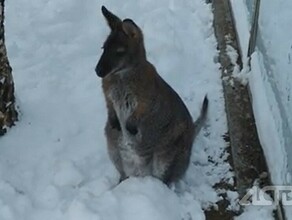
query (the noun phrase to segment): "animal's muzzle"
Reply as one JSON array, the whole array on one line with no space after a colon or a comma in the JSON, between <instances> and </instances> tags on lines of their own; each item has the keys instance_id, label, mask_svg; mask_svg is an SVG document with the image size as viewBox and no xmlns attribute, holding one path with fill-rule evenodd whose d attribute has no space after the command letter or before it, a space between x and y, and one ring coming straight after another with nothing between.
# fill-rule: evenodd
<instances>
[{"instance_id":1,"label":"animal's muzzle","mask_svg":"<svg viewBox=\"0 0 292 220\"><path fill-rule=\"evenodd\" d=\"M97 65L95 69L95 71L97 75L97 76L102 77L104 77L104 74L101 67L98 65Z\"/></svg>"}]
</instances>

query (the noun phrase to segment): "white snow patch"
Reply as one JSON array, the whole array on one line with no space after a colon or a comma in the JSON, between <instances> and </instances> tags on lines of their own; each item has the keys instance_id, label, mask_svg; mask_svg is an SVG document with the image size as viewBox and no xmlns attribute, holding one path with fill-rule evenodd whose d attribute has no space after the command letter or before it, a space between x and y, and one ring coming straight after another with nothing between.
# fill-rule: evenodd
<instances>
[{"instance_id":1,"label":"white snow patch","mask_svg":"<svg viewBox=\"0 0 292 220\"><path fill-rule=\"evenodd\" d=\"M250 86L253 91L256 89L257 92L253 93L252 101L253 105L253 109L259 137L264 150L272 180L274 184L282 184L286 177L286 173L287 161L285 154L285 149L282 147L280 138L277 134L277 129L272 116L271 110L269 107L269 103L266 92L263 80L264 68L259 62L260 58L256 51L252 56L251 62L252 74L250 74Z\"/></svg>"},{"instance_id":2,"label":"white snow patch","mask_svg":"<svg viewBox=\"0 0 292 220\"><path fill-rule=\"evenodd\" d=\"M80 184L83 179L82 175L80 173L77 169L72 162L68 161L63 161L56 165L56 172L54 176L54 184L58 186L71 186L75 187L79 184Z\"/></svg>"},{"instance_id":3,"label":"white snow patch","mask_svg":"<svg viewBox=\"0 0 292 220\"><path fill-rule=\"evenodd\" d=\"M273 207L261 206L248 206L247 208L246 206L245 212L238 217L234 218L237 220L244 220L257 219L270 220L274 220L273 213L274 209Z\"/></svg>"},{"instance_id":4,"label":"white snow patch","mask_svg":"<svg viewBox=\"0 0 292 220\"><path fill-rule=\"evenodd\" d=\"M243 64L245 64L249 61L247 59L249 43L250 33L251 27L251 23L249 19L250 16L246 6L245 0L230 0L235 20L236 29L241 51Z\"/></svg>"},{"instance_id":5,"label":"white snow patch","mask_svg":"<svg viewBox=\"0 0 292 220\"><path fill-rule=\"evenodd\" d=\"M227 191L227 198L230 203L230 205L228 207L229 210L238 211L240 211L240 207L241 208L239 204L239 194L235 191Z\"/></svg>"},{"instance_id":6,"label":"white snow patch","mask_svg":"<svg viewBox=\"0 0 292 220\"><path fill-rule=\"evenodd\" d=\"M17 99L21 110L20 121L1 139L0 170L0 194L3 219L14 220L48 220L103 219L110 220L155 219L159 220L184 219L205 219L203 210L221 199L212 187L223 180L232 183L233 174L227 161L226 144L222 137L227 131L226 119L219 66L214 60L218 55L212 26L213 18L211 7L201 0L186 1L163 0L159 1L89 1L67 0L63 1L43 0L29 2L16 0L6 2L6 43L15 81ZM109 32L107 25L100 11L102 3L122 18L131 17L144 31L147 56L162 76L182 97L195 119L198 115L204 96L208 94L210 105L207 124L197 138L194 144L190 165L185 177L178 186L170 189L154 178L131 178L118 185L118 175L107 155L104 127L106 119L106 109L100 81L93 70L101 53L100 48Z\"/></svg>"},{"instance_id":7,"label":"white snow patch","mask_svg":"<svg viewBox=\"0 0 292 220\"><path fill-rule=\"evenodd\" d=\"M44 188L45 189L39 190L37 191L37 195L35 199L36 203L36 205L41 207L45 209L52 209L56 208L57 205L60 200L60 198L58 190L54 186L50 185L49 185Z\"/></svg>"},{"instance_id":8,"label":"white snow patch","mask_svg":"<svg viewBox=\"0 0 292 220\"><path fill-rule=\"evenodd\" d=\"M247 64L243 64L243 67L241 71L240 68L240 67L237 62L239 56L237 51L230 45L227 45L226 48L226 52L230 59L230 60L234 67L232 75L233 78L228 80L232 81L230 82L231 84L233 79L234 79L238 81L243 85L247 85L248 81L249 72L249 68L248 68Z\"/></svg>"}]
</instances>

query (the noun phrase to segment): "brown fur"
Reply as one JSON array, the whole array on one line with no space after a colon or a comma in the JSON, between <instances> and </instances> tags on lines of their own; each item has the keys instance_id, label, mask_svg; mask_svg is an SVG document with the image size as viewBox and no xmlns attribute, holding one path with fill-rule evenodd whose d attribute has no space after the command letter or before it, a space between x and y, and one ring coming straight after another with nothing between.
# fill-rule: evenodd
<instances>
[{"instance_id":1,"label":"brown fur","mask_svg":"<svg viewBox=\"0 0 292 220\"><path fill-rule=\"evenodd\" d=\"M188 167L193 141L206 117L208 102L207 98L205 98L199 119L194 123L190 114L182 100L174 90L161 78L152 64L147 61L143 40L143 34L139 27L130 19L121 20L103 7L102 11L111 29L111 33L106 41L104 45L104 52L100 59L96 68L96 72L102 79L102 85L108 111L108 119L105 130L110 158L120 173L122 180L130 176L144 176L151 175L160 179L166 183L176 181L182 177Z\"/></svg>"}]
</instances>

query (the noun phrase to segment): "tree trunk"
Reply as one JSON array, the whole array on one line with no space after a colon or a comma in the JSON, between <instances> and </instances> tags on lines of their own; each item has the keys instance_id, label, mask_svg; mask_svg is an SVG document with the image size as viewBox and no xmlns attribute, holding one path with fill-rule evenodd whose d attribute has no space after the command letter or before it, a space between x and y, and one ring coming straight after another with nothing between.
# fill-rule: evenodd
<instances>
[{"instance_id":1,"label":"tree trunk","mask_svg":"<svg viewBox=\"0 0 292 220\"><path fill-rule=\"evenodd\" d=\"M0 56L0 136L6 132L7 128L12 126L17 119L17 112L15 107L14 86L12 74L12 69L9 64L5 43L4 28L4 0L0 0Z\"/></svg>"}]
</instances>

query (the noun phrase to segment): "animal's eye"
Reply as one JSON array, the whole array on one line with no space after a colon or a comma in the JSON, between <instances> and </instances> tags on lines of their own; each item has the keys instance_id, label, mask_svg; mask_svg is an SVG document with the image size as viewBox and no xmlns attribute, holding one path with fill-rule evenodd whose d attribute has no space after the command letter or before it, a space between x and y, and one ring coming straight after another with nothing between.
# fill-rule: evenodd
<instances>
[{"instance_id":1,"label":"animal's eye","mask_svg":"<svg viewBox=\"0 0 292 220\"><path fill-rule=\"evenodd\" d=\"M126 51L124 47L119 47L118 49L117 47L116 53L119 55L123 55Z\"/></svg>"}]
</instances>

